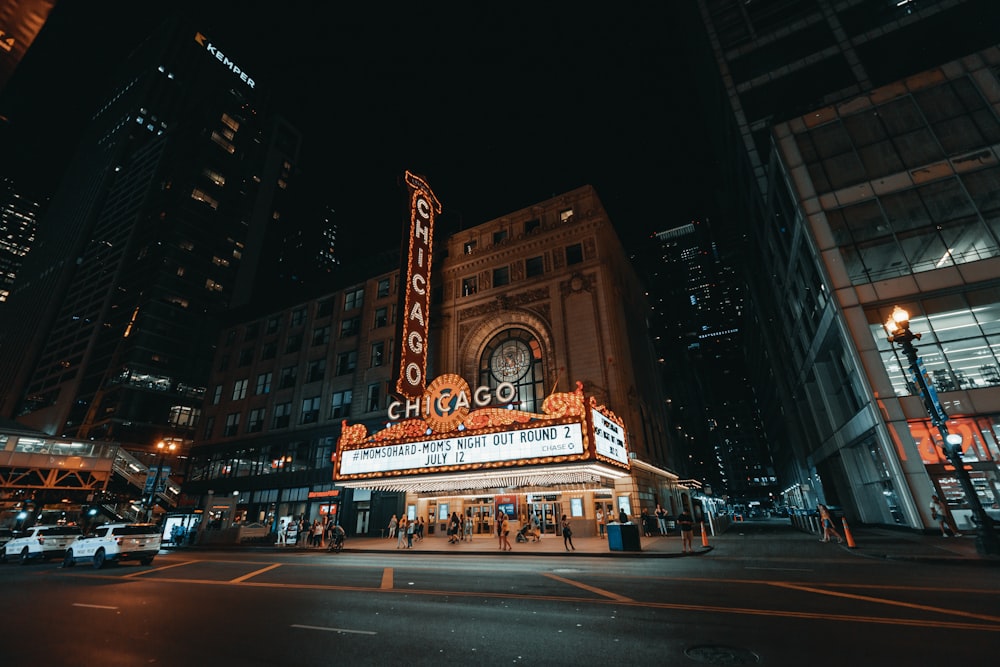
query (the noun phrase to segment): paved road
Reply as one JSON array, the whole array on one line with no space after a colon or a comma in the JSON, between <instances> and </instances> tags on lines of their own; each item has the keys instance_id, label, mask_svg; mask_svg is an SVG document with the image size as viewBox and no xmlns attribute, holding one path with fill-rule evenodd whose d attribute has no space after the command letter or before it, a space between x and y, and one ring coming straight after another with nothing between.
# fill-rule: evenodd
<instances>
[{"instance_id":1,"label":"paved road","mask_svg":"<svg viewBox=\"0 0 1000 667\"><path fill-rule=\"evenodd\" d=\"M241 665L466 665L745 664L796 665L977 664L1000 649L1000 578L992 567L967 567L975 560L951 556L962 544L947 547L950 560L903 560L820 542L780 522L761 522L721 536L695 556L680 556L678 538L655 538L644 543L641 554L611 554L600 540L576 540L577 550L566 553L559 540L516 546L513 552L500 553L488 538L457 546L429 538L412 550L398 551L385 540L350 540L351 551L340 553L287 549L182 550L162 553L150 567L129 564L97 570L85 566L63 569L57 563L0 566L0 587L12 622L0 626L4 665ZM863 534L875 544L879 534ZM920 548L939 550L933 541ZM900 539L891 533L882 542Z\"/></svg>"}]
</instances>

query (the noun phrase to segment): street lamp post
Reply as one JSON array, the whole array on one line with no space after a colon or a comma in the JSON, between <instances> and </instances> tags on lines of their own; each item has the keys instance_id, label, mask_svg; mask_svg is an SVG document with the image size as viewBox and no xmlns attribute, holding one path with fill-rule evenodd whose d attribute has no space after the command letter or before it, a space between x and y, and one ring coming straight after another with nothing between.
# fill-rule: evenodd
<instances>
[{"instance_id":1,"label":"street lamp post","mask_svg":"<svg viewBox=\"0 0 1000 667\"><path fill-rule=\"evenodd\" d=\"M160 454L158 463L147 503L147 521L152 521L153 507L161 472L166 456L168 452L173 453L176 448L176 443L172 442L168 444L160 440L156 446Z\"/></svg>"},{"instance_id":2,"label":"street lamp post","mask_svg":"<svg viewBox=\"0 0 1000 667\"><path fill-rule=\"evenodd\" d=\"M976 549L981 556L1000 556L1000 540L997 536L992 519L984 510L962 459L962 435L949 433L947 425L948 416L937 398L937 394L932 384L928 382L925 372L913 341L921 339L921 334L909 331L909 313L896 305L891 316L884 325L890 343L899 344L908 361L911 375L933 424L938 430L944 442L944 451L955 472L971 509L976 526Z\"/></svg>"}]
</instances>

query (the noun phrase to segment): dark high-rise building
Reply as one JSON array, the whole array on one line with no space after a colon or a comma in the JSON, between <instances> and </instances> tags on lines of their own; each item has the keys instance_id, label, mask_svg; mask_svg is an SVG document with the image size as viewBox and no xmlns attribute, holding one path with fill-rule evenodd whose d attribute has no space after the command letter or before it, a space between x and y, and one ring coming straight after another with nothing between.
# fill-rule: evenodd
<instances>
[{"instance_id":1,"label":"dark high-rise building","mask_svg":"<svg viewBox=\"0 0 1000 667\"><path fill-rule=\"evenodd\" d=\"M140 447L165 438L187 443L196 423L213 357L217 318L230 307L249 301L271 224L281 219L289 177L296 163L300 140L297 130L268 112L266 88L251 66L194 27L172 20L147 39L123 62L117 84L96 111L40 225L39 241L27 258L0 327L0 378L3 413L46 433L115 440Z\"/></svg>"},{"instance_id":2,"label":"dark high-rise building","mask_svg":"<svg viewBox=\"0 0 1000 667\"><path fill-rule=\"evenodd\" d=\"M743 350L743 291L730 259L723 254L707 221L695 221L653 234L645 247L633 253L633 260L643 269L654 309L651 324L657 336L673 425L677 431L684 473L706 484L717 495L737 504L751 500L767 500L776 482L757 412L754 387L748 380Z\"/></svg>"},{"instance_id":3,"label":"dark high-rise building","mask_svg":"<svg viewBox=\"0 0 1000 667\"><path fill-rule=\"evenodd\" d=\"M1000 507L998 456L1000 360L996 340L1000 248L996 196L1000 177L997 25L1000 5L989 0L744 2L701 0L681 6L696 9L689 22L706 28L691 53L702 47L704 69L697 81L704 86L720 169L718 215L740 247L747 284L746 350L767 436L788 503L808 508L820 502L842 505L847 515L869 523L899 524L916 529L933 527L927 506L931 492L947 498L960 527L971 529L969 501L942 453L940 431L932 425L904 360L887 340L882 324L898 304L908 310L923 361L950 418L947 427L963 436L962 457L983 506ZM962 26L962 30L942 31L942 25Z\"/></svg>"},{"instance_id":4,"label":"dark high-rise building","mask_svg":"<svg viewBox=\"0 0 1000 667\"><path fill-rule=\"evenodd\" d=\"M38 216L40 208L39 203L31 200L19 193L11 179L1 179L0 184L0 313L7 299L25 258L35 242Z\"/></svg>"}]
</instances>

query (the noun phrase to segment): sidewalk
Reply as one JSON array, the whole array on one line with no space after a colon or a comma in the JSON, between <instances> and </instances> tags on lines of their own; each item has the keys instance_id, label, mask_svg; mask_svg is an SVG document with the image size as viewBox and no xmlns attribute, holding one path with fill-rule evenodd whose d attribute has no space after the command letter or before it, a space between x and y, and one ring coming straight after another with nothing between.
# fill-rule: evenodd
<instances>
[{"instance_id":1,"label":"sidewalk","mask_svg":"<svg viewBox=\"0 0 1000 667\"><path fill-rule=\"evenodd\" d=\"M547 535L538 542L521 543L511 540L512 550L503 553L504 557L537 556L589 557L598 556L625 558L667 558L700 557L715 555L750 557L756 556L813 557L820 555L875 558L891 560L991 565L1000 565L1000 559L983 558L977 554L973 535L945 538L886 528L866 527L851 529L856 546L820 543L817 535L796 530L787 520L773 519L735 524L722 535L708 537L708 547L702 545L701 536L696 533L694 537L695 554L681 554L681 541L678 535L641 538L641 551L611 551L607 540L594 537L573 537L574 551L566 551L561 536ZM351 537L346 540L345 552L377 552L453 554L500 554L497 537L479 534L469 541L450 544L445 536L429 535L421 541L415 541L412 549L397 550L395 538ZM295 552L295 546L285 548Z\"/></svg>"}]
</instances>

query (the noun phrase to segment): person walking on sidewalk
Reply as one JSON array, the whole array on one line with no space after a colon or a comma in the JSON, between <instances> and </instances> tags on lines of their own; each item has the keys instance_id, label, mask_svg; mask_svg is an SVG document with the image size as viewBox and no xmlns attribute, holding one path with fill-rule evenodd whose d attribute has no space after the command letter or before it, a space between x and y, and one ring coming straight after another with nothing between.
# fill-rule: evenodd
<instances>
[{"instance_id":1,"label":"person walking on sidewalk","mask_svg":"<svg viewBox=\"0 0 1000 667\"><path fill-rule=\"evenodd\" d=\"M509 541L509 531L510 527L509 523L509 519L504 513L502 520L500 535L501 548L509 552L512 548L511 544Z\"/></svg>"},{"instance_id":2,"label":"person walking on sidewalk","mask_svg":"<svg viewBox=\"0 0 1000 667\"><path fill-rule=\"evenodd\" d=\"M682 540L682 553L694 553L693 546L693 533L694 519L685 506L677 518L677 522L680 529Z\"/></svg>"},{"instance_id":3,"label":"person walking on sidewalk","mask_svg":"<svg viewBox=\"0 0 1000 667\"><path fill-rule=\"evenodd\" d=\"M405 548L406 540L406 531L407 519L405 515L399 518L397 529L397 549Z\"/></svg>"},{"instance_id":4,"label":"person walking on sidewalk","mask_svg":"<svg viewBox=\"0 0 1000 667\"><path fill-rule=\"evenodd\" d=\"M564 545L567 551L576 549L572 541L572 530L567 515L563 514L561 518L561 528L564 540Z\"/></svg>"},{"instance_id":5,"label":"person walking on sidewalk","mask_svg":"<svg viewBox=\"0 0 1000 667\"><path fill-rule=\"evenodd\" d=\"M397 515L393 514L389 522L388 527L388 533L387 537L391 539L391 538L395 537L398 524Z\"/></svg>"},{"instance_id":6,"label":"person walking on sidewalk","mask_svg":"<svg viewBox=\"0 0 1000 667\"><path fill-rule=\"evenodd\" d=\"M947 510L936 494L931 496L930 506L931 516L933 520L937 522L943 537L949 537L949 530L956 536L962 536L962 533L958 532L957 527L952 522Z\"/></svg>"},{"instance_id":7,"label":"person walking on sidewalk","mask_svg":"<svg viewBox=\"0 0 1000 667\"><path fill-rule=\"evenodd\" d=\"M605 540L605 528L606 528L604 512L600 506L598 506L595 516L600 538Z\"/></svg>"},{"instance_id":8,"label":"person walking on sidewalk","mask_svg":"<svg viewBox=\"0 0 1000 667\"><path fill-rule=\"evenodd\" d=\"M838 543L843 543L843 539L837 530L833 526L833 520L828 508L823 504L818 504L817 508L819 512L823 534L823 538L819 541L824 542L829 542L831 537L835 537Z\"/></svg>"},{"instance_id":9,"label":"person walking on sidewalk","mask_svg":"<svg viewBox=\"0 0 1000 667\"><path fill-rule=\"evenodd\" d=\"M660 504L656 504L655 515L657 521L659 533L664 536L668 534L666 521L667 513L666 511Z\"/></svg>"}]
</instances>

